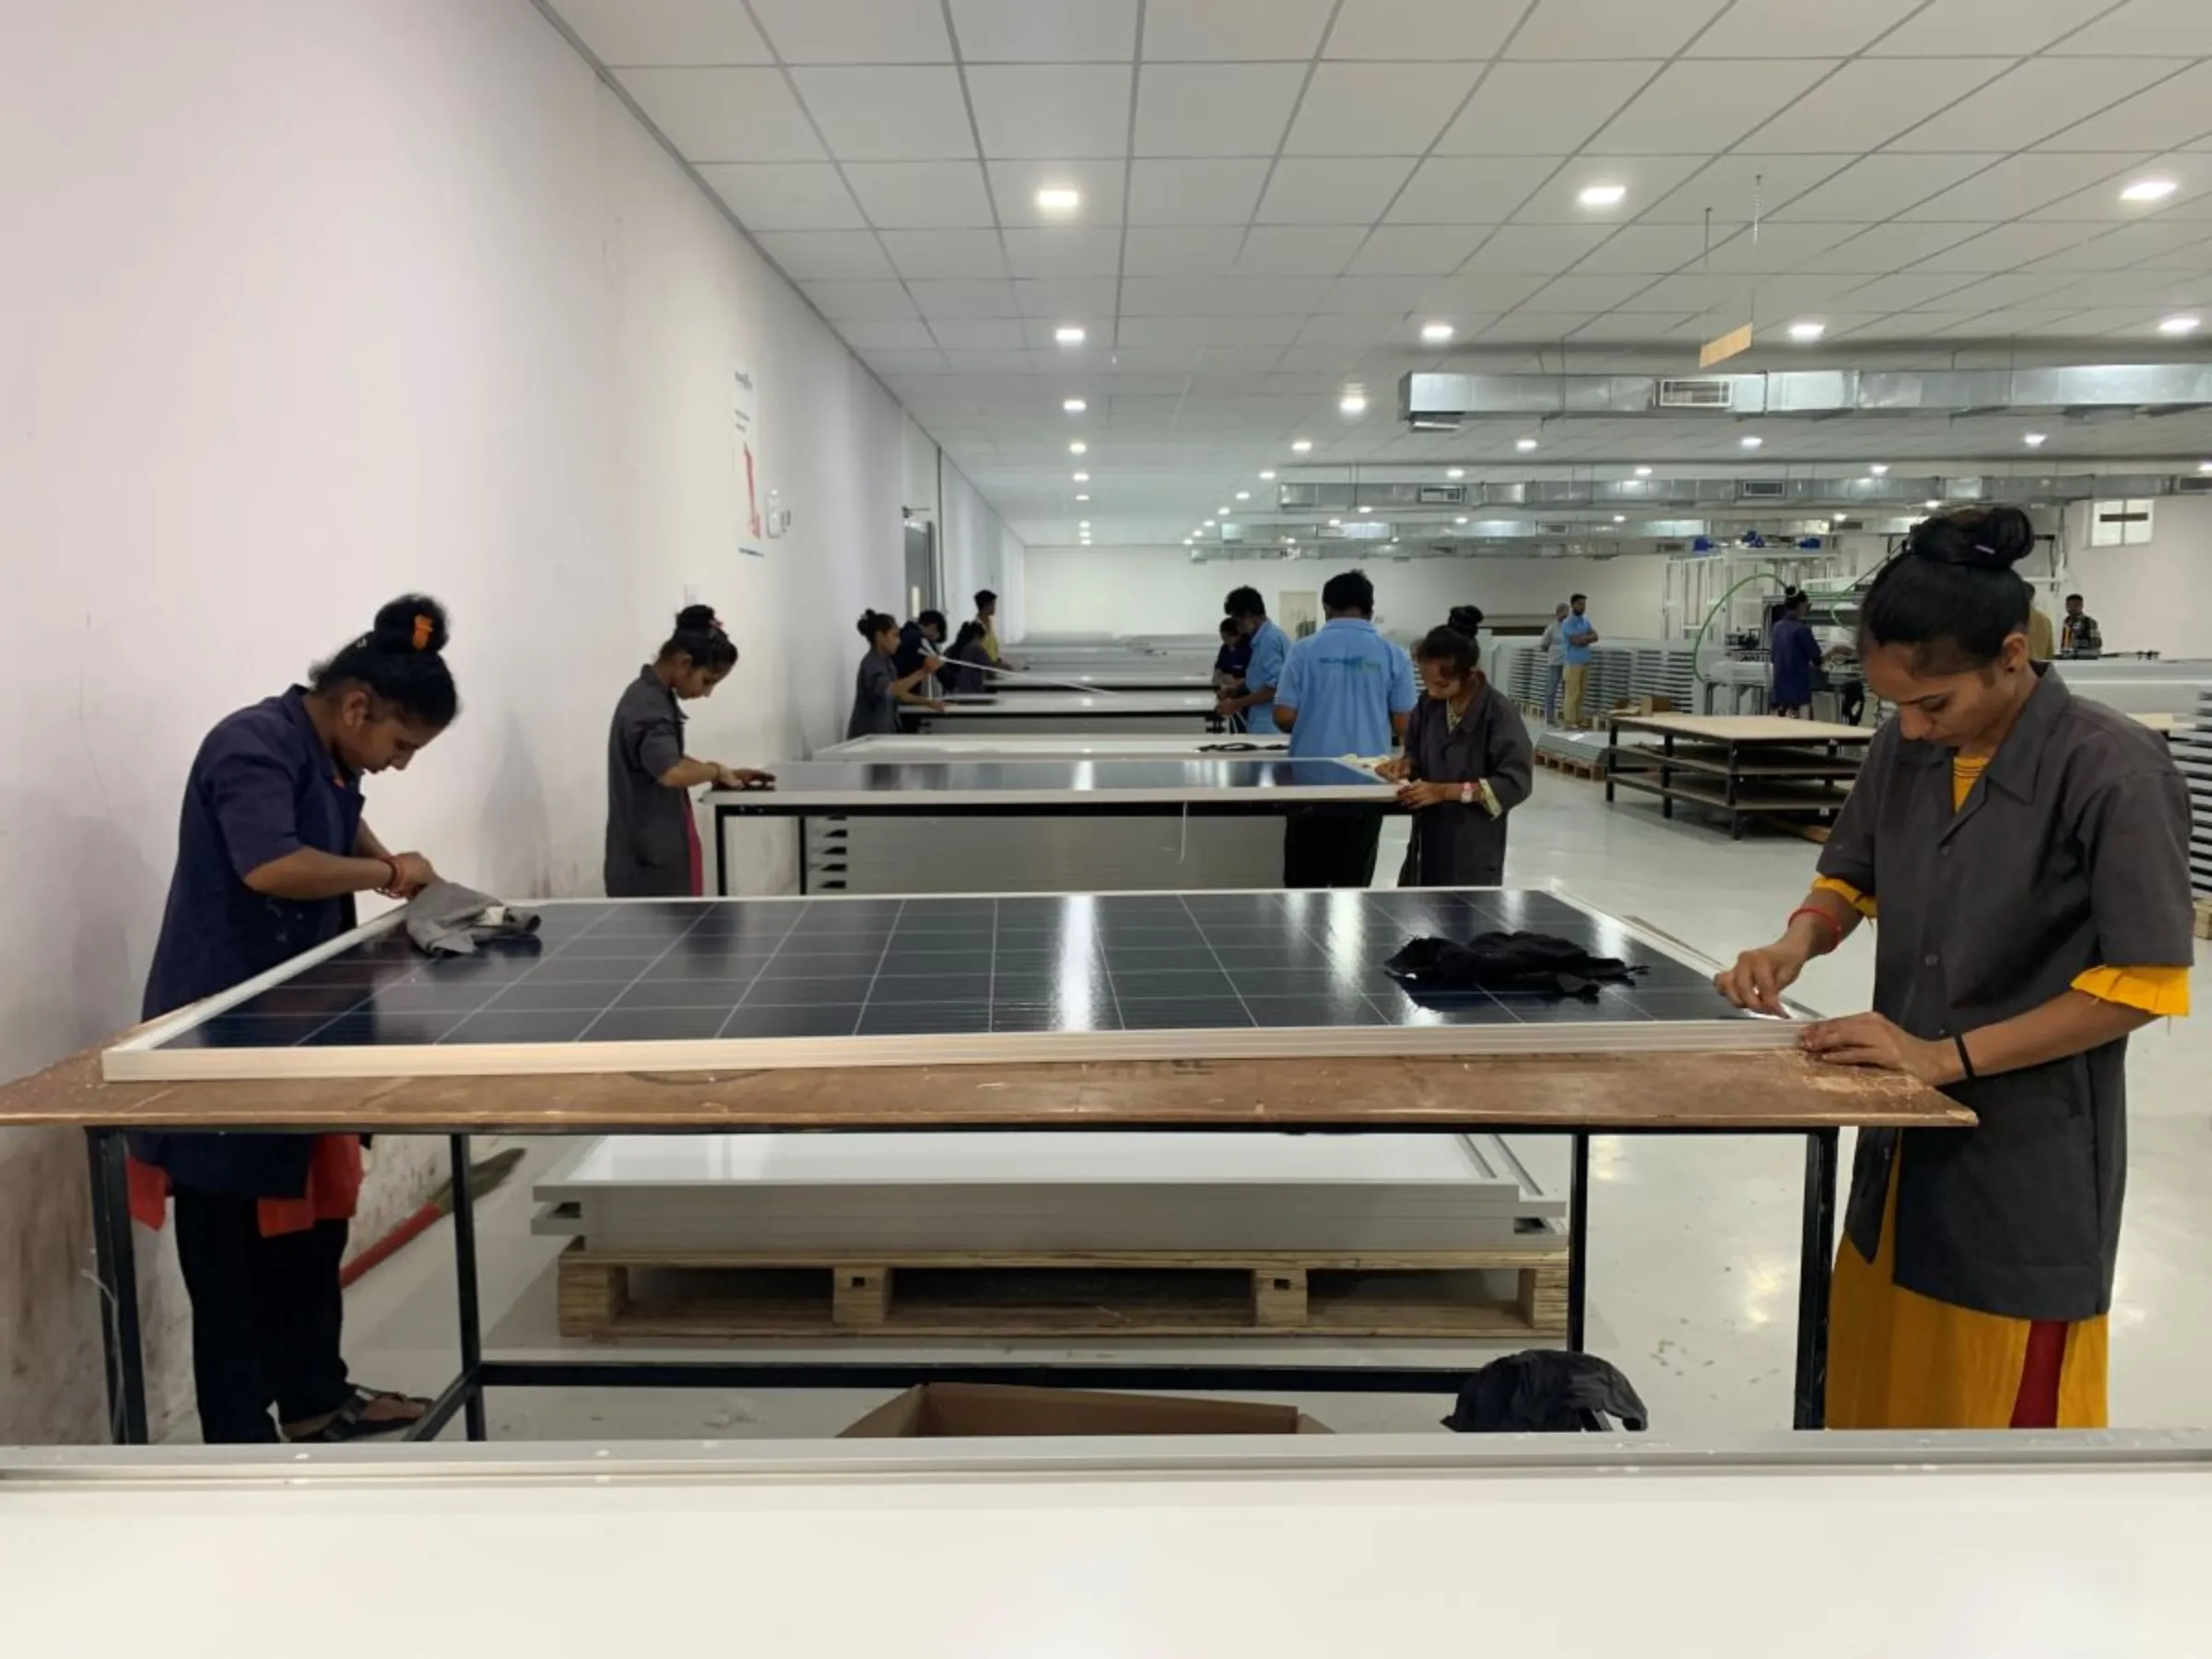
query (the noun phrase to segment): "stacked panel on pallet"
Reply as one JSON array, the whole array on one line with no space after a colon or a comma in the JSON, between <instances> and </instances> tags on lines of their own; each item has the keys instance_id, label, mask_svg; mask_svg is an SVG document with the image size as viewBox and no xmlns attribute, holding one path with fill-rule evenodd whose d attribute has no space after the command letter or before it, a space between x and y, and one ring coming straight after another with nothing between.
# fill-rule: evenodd
<instances>
[{"instance_id":1,"label":"stacked panel on pallet","mask_svg":"<svg viewBox=\"0 0 2212 1659\"><path fill-rule=\"evenodd\" d=\"M2191 798L2193 821L2190 855L2193 890L2200 894L2212 894L2212 690L2199 692L2194 725L2172 733L2170 738L2171 752L2186 781Z\"/></svg>"}]
</instances>

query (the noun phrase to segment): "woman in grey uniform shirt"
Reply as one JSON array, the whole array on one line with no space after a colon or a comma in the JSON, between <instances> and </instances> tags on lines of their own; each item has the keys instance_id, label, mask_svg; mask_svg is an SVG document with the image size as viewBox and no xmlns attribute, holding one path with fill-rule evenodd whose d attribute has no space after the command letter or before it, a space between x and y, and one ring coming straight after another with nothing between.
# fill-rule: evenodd
<instances>
[{"instance_id":1,"label":"woman in grey uniform shirt","mask_svg":"<svg viewBox=\"0 0 2212 1659\"><path fill-rule=\"evenodd\" d=\"M603 871L607 896L620 898L698 896L703 889L703 858L689 791L703 784L735 789L772 785L772 774L690 759L684 753L682 701L707 698L735 667L739 653L710 606L692 606L678 614L674 633L620 696L612 720L608 753L608 807Z\"/></svg>"},{"instance_id":2,"label":"woman in grey uniform shirt","mask_svg":"<svg viewBox=\"0 0 2212 1659\"><path fill-rule=\"evenodd\" d=\"M1416 811L1406 861L1399 876L1401 887L1498 886L1502 882L1507 840L1506 814L1530 796L1534 747L1519 712L1495 692L1479 670L1479 651L1471 632L1445 625L1427 634L1413 653L1425 693L1409 717L1403 751L1378 768L1382 776L1401 782L1400 800Z\"/></svg>"},{"instance_id":3,"label":"woman in grey uniform shirt","mask_svg":"<svg viewBox=\"0 0 2212 1659\"><path fill-rule=\"evenodd\" d=\"M918 670L900 678L894 663L900 631L896 618L871 610L860 617L856 628L871 647L858 668L854 702L845 733L848 740L865 735L897 734L900 729L898 709L902 704L943 712L944 703L917 695L915 688L943 665L941 659L928 658Z\"/></svg>"},{"instance_id":4,"label":"woman in grey uniform shirt","mask_svg":"<svg viewBox=\"0 0 2212 1659\"><path fill-rule=\"evenodd\" d=\"M2162 739L2102 704L2080 700L2030 654L2028 587L2010 569L2035 540L2024 513L1994 507L1923 521L1866 593L1860 652L1868 684L1899 712L1876 738L1818 864L1819 877L1774 945L1745 953L1717 983L1738 1006L1772 1012L1806 964L1878 913L1873 1012L1809 1026L1803 1045L1819 1061L1901 1070L1943 1089L1979 1116L1973 1130L1862 1131L1834 1285L1827 1422L1840 1428L2101 1427L2106 1418L2107 1329L2125 1171L2124 1065L2127 1036L2158 1017L2187 1013L2186 971L2192 959L2188 797Z\"/></svg>"}]
</instances>

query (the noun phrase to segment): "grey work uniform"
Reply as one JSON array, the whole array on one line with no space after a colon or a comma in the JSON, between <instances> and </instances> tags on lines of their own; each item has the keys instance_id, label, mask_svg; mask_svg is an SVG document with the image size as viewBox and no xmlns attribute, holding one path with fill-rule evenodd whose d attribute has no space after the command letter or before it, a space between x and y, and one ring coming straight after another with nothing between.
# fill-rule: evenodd
<instances>
[{"instance_id":1,"label":"grey work uniform","mask_svg":"<svg viewBox=\"0 0 2212 1659\"><path fill-rule=\"evenodd\" d=\"M846 733L847 740L871 735L896 735L900 729L897 702L891 691L895 679L893 658L873 649L861 662L856 679L855 698Z\"/></svg>"},{"instance_id":2,"label":"grey work uniform","mask_svg":"<svg viewBox=\"0 0 2212 1659\"><path fill-rule=\"evenodd\" d=\"M2058 676L2039 665L2040 683L1960 810L1953 811L1952 750L1901 740L1894 722L1877 733L1818 868L1879 901L1874 1006L1912 1036L1940 1040L2022 1015L2052 1000L2090 968L2187 966L2193 959L2187 794L2163 739L2102 704L2075 699ZM1894 1283L1941 1302L2013 1318L2072 1323L2103 1314L2110 1305L2126 1166L2124 1038L2078 1056L1952 1085L1946 1092L1979 1115L1973 1130L1861 1131L1845 1223L1851 1246L1875 1259L1893 1161L1899 1158Z\"/></svg>"},{"instance_id":3,"label":"grey work uniform","mask_svg":"<svg viewBox=\"0 0 2212 1659\"><path fill-rule=\"evenodd\" d=\"M1408 854L1399 880L1402 887L1500 886L1507 849L1507 813L1528 798L1532 789L1533 745L1521 714L1486 681L1479 687L1455 727L1446 702L1424 696L1409 717L1404 746L1415 780L1446 783L1488 782L1500 811L1494 817L1479 797L1474 805L1453 803L1421 808L1414 817Z\"/></svg>"},{"instance_id":4,"label":"grey work uniform","mask_svg":"<svg viewBox=\"0 0 2212 1659\"><path fill-rule=\"evenodd\" d=\"M609 897L687 897L692 894L691 855L692 806L688 791L662 784L659 778L683 759L683 716L674 693L648 665L619 697L611 724L607 771L608 805L603 877Z\"/></svg>"}]
</instances>

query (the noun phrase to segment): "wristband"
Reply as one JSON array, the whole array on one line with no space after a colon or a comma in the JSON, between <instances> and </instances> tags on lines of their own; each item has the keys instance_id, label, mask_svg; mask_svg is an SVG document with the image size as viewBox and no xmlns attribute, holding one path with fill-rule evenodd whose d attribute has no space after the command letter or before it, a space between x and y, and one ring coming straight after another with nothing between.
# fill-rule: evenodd
<instances>
[{"instance_id":1,"label":"wristband","mask_svg":"<svg viewBox=\"0 0 2212 1659\"><path fill-rule=\"evenodd\" d=\"M1953 1038L1954 1044L1966 1081L1978 1078L1978 1073L1972 1062L1966 1044L1964 1033L1956 1033Z\"/></svg>"},{"instance_id":2,"label":"wristband","mask_svg":"<svg viewBox=\"0 0 2212 1659\"><path fill-rule=\"evenodd\" d=\"M377 855L388 869L391 878L387 891L397 891L403 881L403 869L396 856L386 853Z\"/></svg>"},{"instance_id":3,"label":"wristband","mask_svg":"<svg viewBox=\"0 0 2212 1659\"><path fill-rule=\"evenodd\" d=\"M1830 950L1840 947L1845 937L1844 931L1841 924L1824 911L1812 905L1804 905L1794 911L1785 924L1785 928L1799 916L1811 916L1830 929L1833 936Z\"/></svg>"}]
</instances>

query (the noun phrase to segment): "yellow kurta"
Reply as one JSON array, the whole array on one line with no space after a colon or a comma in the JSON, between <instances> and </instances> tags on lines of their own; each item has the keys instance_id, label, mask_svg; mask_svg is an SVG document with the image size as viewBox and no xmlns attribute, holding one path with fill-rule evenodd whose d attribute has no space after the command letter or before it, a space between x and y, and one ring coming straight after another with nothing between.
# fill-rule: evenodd
<instances>
[{"instance_id":1,"label":"yellow kurta","mask_svg":"<svg viewBox=\"0 0 2212 1659\"><path fill-rule=\"evenodd\" d=\"M1902 1147L1892 1166L1877 1254L1865 1261L1846 1238L1839 1247L1831 1292L1826 1420L1830 1429L2001 1429L2009 1427L2019 1394L2032 1323L1947 1303L1902 1288L1894 1283L1895 1226ZM2101 1316L2068 1324L2059 1381L2057 1427L2099 1429L2107 1423L2109 1320ZM2077 977L2074 989L2159 1016L2188 1013L2186 969L2100 967ZM1962 808L1987 761L1954 760L1954 806ZM1815 888L1836 893L1872 919L1877 902L1841 882L1823 877Z\"/></svg>"}]
</instances>

